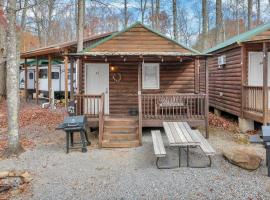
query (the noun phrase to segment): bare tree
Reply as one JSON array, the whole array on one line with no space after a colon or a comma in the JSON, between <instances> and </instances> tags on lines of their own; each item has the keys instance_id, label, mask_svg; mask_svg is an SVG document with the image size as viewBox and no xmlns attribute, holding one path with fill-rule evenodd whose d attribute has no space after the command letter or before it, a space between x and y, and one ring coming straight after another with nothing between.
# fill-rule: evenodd
<instances>
[{"instance_id":1,"label":"bare tree","mask_svg":"<svg viewBox=\"0 0 270 200\"><path fill-rule=\"evenodd\" d=\"M124 0L124 26L126 29L128 22L128 17L127 4L127 0Z\"/></svg>"},{"instance_id":2,"label":"bare tree","mask_svg":"<svg viewBox=\"0 0 270 200\"><path fill-rule=\"evenodd\" d=\"M252 16L253 2L252 0L248 0L248 17L247 15L248 19L248 30L250 30L252 25Z\"/></svg>"},{"instance_id":3,"label":"bare tree","mask_svg":"<svg viewBox=\"0 0 270 200\"><path fill-rule=\"evenodd\" d=\"M5 57L6 50L5 46L6 36L6 26L5 28L4 24L0 24L0 102L6 95L6 65L4 57ZM4 17L4 9L3 11L4 0L0 0L0 17Z\"/></svg>"},{"instance_id":4,"label":"bare tree","mask_svg":"<svg viewBox=\"0 0 270 200\"><path fill-rule=\"evenodd\" d=\"M149 0L140 0L140 4L141 18L141 22L144 23L145 14L147 2Z\"/></svg>"},{"instance_id":5,"label":"bare tree","mask_svg":"<svg viewBox=\"0 0 270 200\"><path fill-rule=\"evenodd\" d=\"M208 28L208 13L207 4L207 0L202 0L202 36L203 34L202 43L202 47L203 49L206 48L206 44L205 44Z\"/></svg>"},{"instance_id":6,"label":"bare tree","mask_svg":"<svg viewBox=\"0 0 270 200\"><path fill-rule=\"evenodd\" d=\"M261 23L261 0L256 0L256 12L257 16L256 19L256 23L257 25Z\"/></svg>"},{"instance_id":7,"label":"bare tree","mask_svg":"<svg viewBox=\"0 0 270 200\"><path fill-rule=\"evenodd\" d=\"M25 30L26 20L26 13L27 9L22 9L21 24L21 30L24 31ZM26 0L24 2L24 8L28 7L29 2L30 1Z\"/></svg>"},{"instance_id":8,"label":"bare tree","mask_svg":"<svg viewBox=\"0 0 270 200\"><path fill-rule=\"evenodd\" d=\"M154 0L151 0L151 25L154 30L155 26L155 22L154 17L155 16L154 11Z\"/></svg>"},{"instance_id":9,"label":"bare tree","mask_svg":"<svg viewBox=\"0 0 270 200\"><path fill-rule=\"evenodd\" d=\"M177 21L177 0L172 0L173 8L173 32L174 40L178 40Z\"/></svg>"},{"instance_id":10,"label":"bare tree","mask_svg":"<svg viewBox=\"0 0 270 200\"><path fill-rule=\"evenodd\" d=\"M84 16L83 16L85 12L84 11L85 8L84 7L85 3L84 5L84 0L78 0L78 25L77 30L78 28L77 43L77 52L79 52L83 50L83 38L84 36L83 37L84 29Z\"/></svg>"},{"instance_id":11,"label":"bare tree","mask_svg":"<svg viewBox=\"0 0 270 200\"><path fill-rule=\"evenodd\" d=\"M18 154L22 149L19 139L19 123L18 119L20 98L19 97L19 68L17 65L17 49L16 26L16 1L12 0L8 0L7 13L7 22L8 20L7 27L7 78L6 82L7 86L7 96L8 118L8 149L6 152L6 156L14 155Z\"/></svg>"},{"instance_id":12,"label":"bare tree","mask_svg":"<svg viewBox=\"0 0 270 200\"><path fill-rule=\"evenodd\" d=\"M155 28L158 30L160 30L160 21L159 23L160 17L160 0L156 0L156 4L155 19L155 25L156 23Z\"/></svg>"},{"instance_id":13,"label":"bare tree","mask_svg":"<svg viewBox=\"0 0 270 200\"><path fill-rule=\"evenodd\" d=\"M223 21L222 10L222 0L216 0L216 43L219 43L223 41L222 26Z\"/></svg>"}]
</instances>

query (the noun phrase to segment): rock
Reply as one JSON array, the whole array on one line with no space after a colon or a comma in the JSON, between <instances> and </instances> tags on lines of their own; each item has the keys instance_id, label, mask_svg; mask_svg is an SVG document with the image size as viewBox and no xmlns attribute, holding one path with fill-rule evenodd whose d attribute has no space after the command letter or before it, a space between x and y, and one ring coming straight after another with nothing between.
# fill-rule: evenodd
<instances>
[{"instance_id":1,"label":"rock","mask_svg":"<svg viewBox=\"0 0 270 200\"><path fill-rule=\"evenodd\" d=\"M0 180L1 178L5 178L9 175L9 171L3 171L1 172L0 173Z\"/></svg>"},{"instance_id":2,"label":"rock","mask_svg":"<svg viewBox=\"0 0 270 200\"><path fill-rule=\"evenodd\" d=\"M231 147L223 150L223 154L226 159L231 163L240 167L244 169L250 170L254 170L258 168L259 167L262 160L262 158L256 153L255 149L246 147L241 147L235 146L237 147Z\"/></svg>"},{"instance_id":3,"label":"rock","mask_svg":"<svg viewBox=\"0 0 270 200\"><path fill-rule=\"evenodd\" d=\"M32 178L28 172L25 172L20 175L20 176L22 179L23 183L28 183L32 181Z\"/></svg>"}]
</instances>

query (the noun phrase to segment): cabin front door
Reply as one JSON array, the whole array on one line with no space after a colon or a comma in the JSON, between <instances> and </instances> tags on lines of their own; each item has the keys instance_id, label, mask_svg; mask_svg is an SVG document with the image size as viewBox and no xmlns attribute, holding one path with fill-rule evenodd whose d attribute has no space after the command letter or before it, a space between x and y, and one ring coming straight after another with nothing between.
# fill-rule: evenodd
<instances>
[{"instance_id":1,"label":"cabin front door","mask_svg":"<svg viewBox=\"0 0 270 200\"><path fill-rule=\"evenodd\" d=\"M35 89L35 70L28 70L28 80L27 85L28 83L27 88L28 89Z\"/></svg>"},{"instance_id":2,"label":"cabin front door","mask_svg":"<svg viewBox=\"0 0 270 200\"><path fill-rule=\"evenodd\" d=\"M104 110L105 114L109 114L109 64L107 63L86 63L85 66L85 94L94 95L98 95L104 93ZM97 107L94 108L92 107L91 113L95 112L96 113L97 111Z\"/></svg>"}]
</instances>

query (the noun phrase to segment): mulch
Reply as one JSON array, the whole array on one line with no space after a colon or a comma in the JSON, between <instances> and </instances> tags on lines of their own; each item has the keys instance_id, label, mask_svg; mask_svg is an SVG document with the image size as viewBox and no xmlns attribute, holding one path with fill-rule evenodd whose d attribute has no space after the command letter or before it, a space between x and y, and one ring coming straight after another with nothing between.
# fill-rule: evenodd
<instances>
[{"instance_id":1,"label":"mulch","mask_svg":"<svg viewBox=\"0 0 270 200\"><path fill-rule=\"evenodd\" d=\"M226 130L235 133L240 133L239 126L238 127L238 122L232 119L226 118L221 116L221 117L214 114L210 112L209 113L209 124L211 127L220 128L224 130Z\"/></svg>"},{"instance_id":2,"label":"mulch","mask_svg":"<svg viewBox=\"0 0 270 200\"><path fill-rule=\"evenodd\" d=\"M55 110L51 110L47 108L45 109L37 105L29 103L22 102L20 106L19 117L19 123L20 129L27 129L32 126L34 127L36 133L43 133L45 129L50 130L54 130L57 125L59 125L67 114L63 107L59 107ZM0 102L0 153L7 147L7 130L8 124L7 109L7 105L6 101ZM35 142L26 135L28 134L20 134L20 141L23 148L26 149L32 148L35 146Z\"/></svg>"}]
</instances>

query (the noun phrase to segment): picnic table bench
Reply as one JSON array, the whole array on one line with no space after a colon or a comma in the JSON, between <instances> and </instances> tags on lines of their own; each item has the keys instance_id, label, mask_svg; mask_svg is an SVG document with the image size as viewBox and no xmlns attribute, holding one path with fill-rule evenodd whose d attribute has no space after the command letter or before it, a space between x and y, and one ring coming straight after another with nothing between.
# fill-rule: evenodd
<instances>
[{"instance_id":1,"label":"picnic table bench","mask_svg":"<svg viewBox=\"0 0 270 200\"><path fill-rule=\"evenodd\" d=\"M209 160L209 164L205 167L210 167L212 163L211 158L211 156L215 155L215 151L208 141L206 140L198 130L192 130L188 123L186 122L163 122L164 129L168 139L170 147L171 146L180 148L179 149L179 167L181 167L181 148L186 148L187 150L187 167L201 168L206 166L190 166L189 159L189 148L192 147L199 147L208 158ZM166 156L166 152L165 149L160 132L161 131L152 131L152 135L155 154L157 158L156 164L158 168L163 168L158 165L159 158L164 157ZM168 167L163 167L166 168L170 168Z\"/></svg>"}]
</instances>

